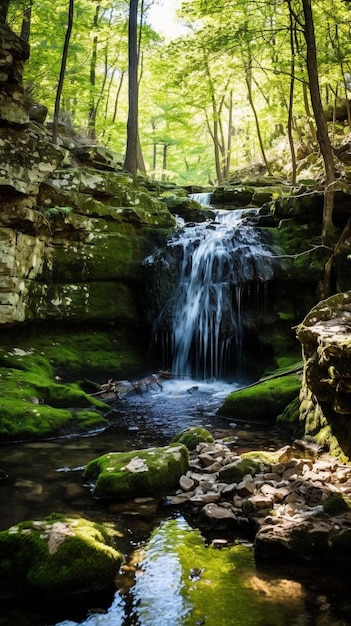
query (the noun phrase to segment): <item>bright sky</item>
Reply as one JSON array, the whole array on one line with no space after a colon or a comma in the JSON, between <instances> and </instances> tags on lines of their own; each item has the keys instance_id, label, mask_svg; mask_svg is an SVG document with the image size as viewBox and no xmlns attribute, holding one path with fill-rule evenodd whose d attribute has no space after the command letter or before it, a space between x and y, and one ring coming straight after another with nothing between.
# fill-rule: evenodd
<instances>
[{"instance_id":1,"label":"bright sky","mask_svg":"<svg viewBox=\"0 0 351 626\"><path fill-rule=\"evenodd\" d=\"M149 8L149 20L155 30L168 39L171 39L184 34L186 29L176 15L176 9L181 7L182 0L155 0L155 3Z\"/></svg>"}]
</instances>

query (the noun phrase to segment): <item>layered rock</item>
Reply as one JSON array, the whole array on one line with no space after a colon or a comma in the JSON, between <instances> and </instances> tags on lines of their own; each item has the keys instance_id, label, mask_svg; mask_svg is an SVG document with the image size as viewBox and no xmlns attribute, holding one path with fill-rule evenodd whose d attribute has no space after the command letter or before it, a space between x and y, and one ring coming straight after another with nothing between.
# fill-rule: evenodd
<instances>
[{"instance_id":1,"label":"layered rock","mask_svg":"<svg viewBox=\"0 0 351 626\"><path fill-rule=\"evenodd\" d=\"M172 227L175 222L165 205L134 185L133 180L120 171L120 166L107 150L92 146L77 146L77 142L62 136L58 146L52 144L48 128L42 124L46 116L25 101L22 84L23 65L29 54L28 46L3 25L0 36L3 71L0 76L0 195L1 199L0 230L1 251L0 256L1 279L0 288L0 324L13 324L37 319L81 321L132 321L138 319L135 286L140 279L136 267L152 246L151 230Z\"/></svg>"},{"instance_id":2,"label":"layered rock","mask_svg":"<svg viewBox=\"0 0 351 626\"><path fill-rule=\"evenodd\" d=\"M345 458L351 458L351 291L339 293L321 302L311 310L297 329L297 334L303 348L304 368L303 384L301 394L301 418L305 423L305 433L307 437L316 441L322 446L327 446L334 454L341 455Z\"/></svg>"}]
</instances>

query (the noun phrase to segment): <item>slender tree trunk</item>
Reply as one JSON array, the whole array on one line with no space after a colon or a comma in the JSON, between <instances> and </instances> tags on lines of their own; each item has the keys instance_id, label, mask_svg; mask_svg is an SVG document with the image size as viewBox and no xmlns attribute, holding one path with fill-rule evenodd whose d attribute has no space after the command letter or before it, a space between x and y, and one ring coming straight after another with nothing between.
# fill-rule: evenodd
<instances>
[{"instance_id":1,"label":"slender tree trunk","mask_svg":"<svg viewBox=\"0 0 351 626\"><path fill-rule=\"evenodd\" d=\"M90 90L88 122L88 134L92 140L96 138L96 108L95 99L96 77L97 52L98 40L97 30L99 18L100 6L100 2L98 2L95 7L95 11L93 23L93 32L94 32L92 48L92 52L90 64Z\"/></svg>"},{"instance_id":2,"label":"slender tree trunk","mask_svg":"<svg viewBox=\"0 0 351 626\"><path fill-rule=\"evenodd\" d=\"M296 174L297 168L296 155L293 136L293 108L294 98L295 76L295 27L291 4L291 0L288 0L289 16L290 44L291 57L290 70L291 73L289 95L288 116L288 126L287 124L288 137L290 149L292 165L292 173L291 178L294 185L296 182Z\"/></svg>"},{"instance_id":3,"label":"slender tree trunk","mask_svg":"<svg viewBox=\"0 0 351 626\"><path fill-rule=\"evenodd\" d=\"M114 109L112 119L112 123L115 123L116 119L118 106L119 98L121 91L123 83L125 73L123 70L121 73L119 82L116 94L114 105Z\"/></svg>"},{"instance_id":4,"label":"slender tree trunk","mask_svg":"<svg viewBox=\"0 0 351 626\"><path fill-rule=\"evenodd\" d=\"M264 161L268 174L271 175L270 165L266 156L261 133L258 115L255 106L252 93L251 63L251 58L247 65L245 73L245 78L247 86L249 103L251 107L254 116L256 128L257 135L260 147L262 157Z\"/></svg>"},{"instance_id":5,"label":"slender tree trunk","mask_svg":"<svg viewBox=\"0 0 351 626\"><path fill-rule=\"evenodd\" d=\"M328 132L328 129L321 99L317 63L316 43L313 18L311 0L302 0L305 24L304 25L304 34L306 42L307 52L307 68L312 106L317 128L317 137L324 163L325 175L325 188L323 214L322 241L327 244L333 236L334 232L333 219L334 197L335 170L334 163L333 152Z\"/></svg>"},{"instance_id":6,"label":"slender tree trunk","mask_svg":"<svg viewBox=\"0 0 351 626\"><path fill-rule=\"evenodd\" d=\"M124 169L129 172L135 177L137 173L137 158L138 136L138 56L137 33L137 24L138 0L130 0L129 7L128 46L128 65L129 77L128 100L127 142L125 159L124 164Z\"/></svg>"},{"instance_id":7,"label":"slender tree trunk","mask_svg":"<svg viewBox=\"0 0 351 626\"><path fill-rule=\"evenodd\" d=\"M63 49L60 73L56 95L54 111L53 122L53 129L52 140L55 145L57 143L58 127L58 123L60 108L60 104L64 81L66 67L70 40L73 25L74 7L74 0L69 0L68 21L64 44Z\"/></svg>"},{"instance_id":8,"label":"slender tree trunk","mask_svg":"<svg viewBox=\"0 0 351 626\"><path fill-rule=\"evenodd\" d=\"M20 38L28 43L29 42L30 34L31 19L32 13L33 0L30 0L28 6L24 9L22 24Z\"/></svg>"},{"instance_id":9,"label":"slender tree trunk","mask_svg":"<svg viewBox=\"0 0 351 626\"><path fill-rule=\"evenodd\" d=\"M231 90L230 92L228 109L229 115L228 122L227 145L226 157L225 172L225 179L228 180L230 175L231 156L232 144L233 117L233 91Z\"/></svg>"}]
</instances>

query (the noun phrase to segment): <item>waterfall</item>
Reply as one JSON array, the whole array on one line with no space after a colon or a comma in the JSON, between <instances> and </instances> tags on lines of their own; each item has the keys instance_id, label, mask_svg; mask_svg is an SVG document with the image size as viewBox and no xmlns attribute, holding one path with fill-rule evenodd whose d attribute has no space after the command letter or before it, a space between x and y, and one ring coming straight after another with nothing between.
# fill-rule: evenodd
<instances>
[{"instance_id":1,"label":"waterfall","mask_svg":"<svg viewBox=\"0 0 351 626\"><path fill-rule=\"evenodd\" d=\"M206 207L210 207L211 205L211 200L212 192L202 192L198 193L190 194L190 198L193 200L197 201L201 206Z\"/></svg>"},{"instance_id":2,"label":"waterfall","mask_svg":"<svg viewBox=\"0 0 351 626\"><path fill-rule=\"evenodd\" d=\"M243 343L242 300L245 288L253 284L265 284L273 277L274 269L271 250L261 241L260 230L245 223L245 211L216 211L216 220L183 227L171 237L166 249L147 261L156 269L158 289L163 293L156 297L159 308L155 317L155 338L163 352L165 364L171 364L171 372L181 376L190 376L197 379L222 378L232 356L239 362L241 357Z\"/></svg>"}]
</instances>

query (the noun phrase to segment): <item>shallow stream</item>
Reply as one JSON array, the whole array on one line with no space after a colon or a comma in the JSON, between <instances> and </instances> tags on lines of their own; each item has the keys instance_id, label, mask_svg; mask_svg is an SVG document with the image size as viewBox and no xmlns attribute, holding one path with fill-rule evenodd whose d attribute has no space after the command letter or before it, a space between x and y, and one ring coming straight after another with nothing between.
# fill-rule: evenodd
<instances>
[{"instance_id":1,"label":"shallow stream","mask_svg":"<svg viewBox=\"0 0 351 626\"><path fill-rule=\"evenodd\" d=\"M345 626L351 623L351 608L349 596L349 579L328 571L318 571L311 567L255 566L250 540L230 536L227 544L223 544L223 537L204 537L184 519L182 510L149 498L131 502L103 505L93 498L83 476L84 465L90 460L107 452L136 449L169 443L172 437L188 426L201 425L209 429L216 439L226 436L235 437L237 452L253 449L276 449L287 442L285 433L264 424L231 422L215 415L222 398L234 387L223 383L201 383L187 380L165 382L162 389L122 398L109 413L111 424L108 429L85 437L74 437L2 446L0 468L8 475L0 484L0 530L24 520L41 518L54 512L79 515L95 521L113 523L120 536L117 548L125 554L126 564L116 582L116 588L95 596L68 599L55 605L28 599L20 603L3 603L0 613L0 626L75 626L80 623L86 626L222 626Z\"/></svg>"}]
</instances>

